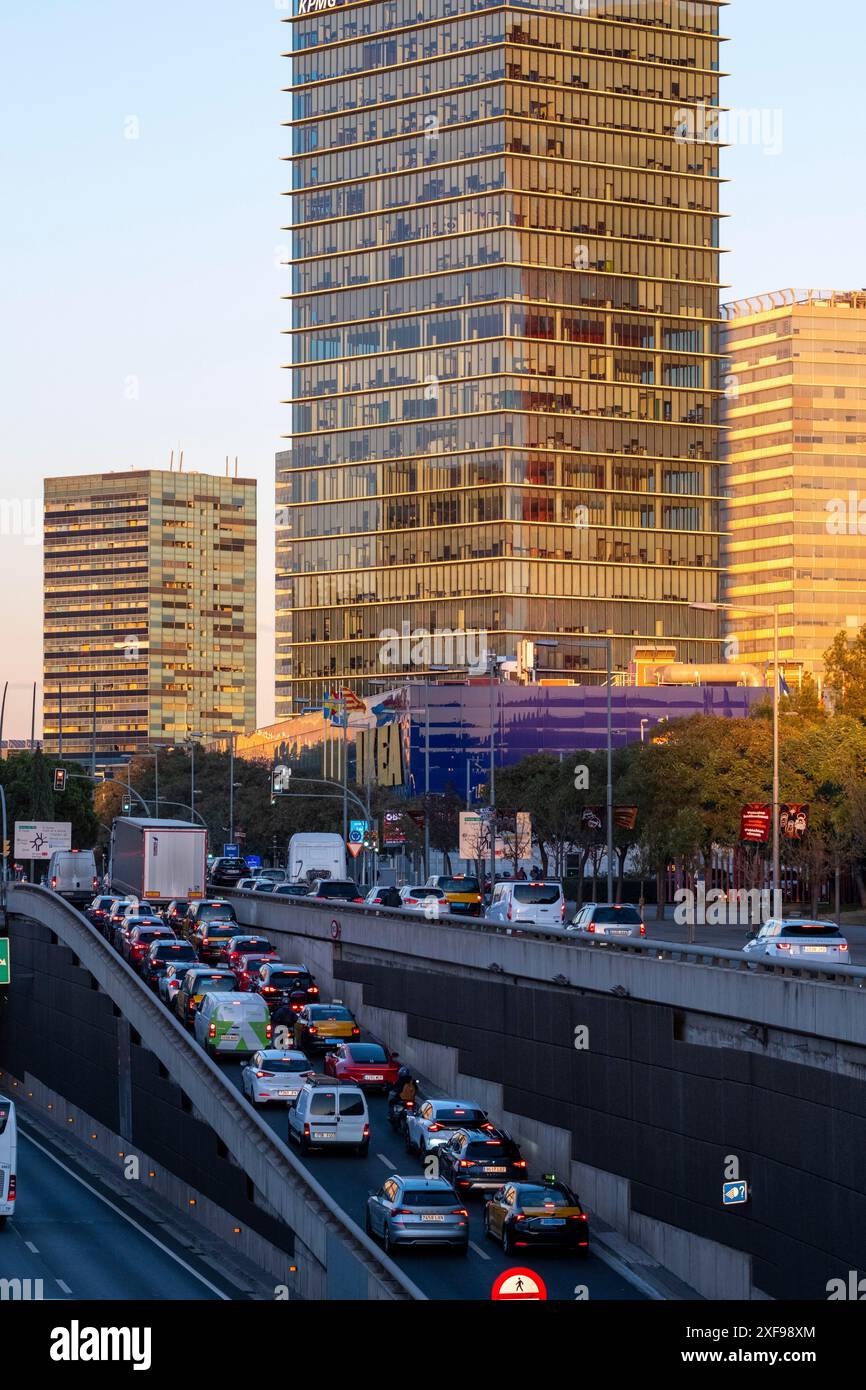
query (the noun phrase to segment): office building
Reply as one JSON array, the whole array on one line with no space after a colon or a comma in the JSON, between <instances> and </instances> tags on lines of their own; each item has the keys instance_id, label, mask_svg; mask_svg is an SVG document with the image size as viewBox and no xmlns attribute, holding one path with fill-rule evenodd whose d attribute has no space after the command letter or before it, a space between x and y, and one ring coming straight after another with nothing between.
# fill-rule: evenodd
<instances>
[{"instance_id":1,"label":"office building","mask_svg":"<svg viewBox=\"0 0 866 1390\"><path fill-rule=\"evenodd\" d=\"M592 682L604 679L603 635L614 636L614 667L624 671L636 639L673 640L682 661L717 661L721 655L718 615L688 606L719 597L719 147L706 114L719 103L719 5L709 0L555 0L518 6L473 0L382 0L378 3L297 0L291 20L292 184L291 453L279 456L286 519L278 581L278 715L286 715L342 681L363 694L384 677L429 670L432 644L393 643L395 634L473 632L498 656L514 657L520 638L536 640L546 674Z\"/></svg>"},{"instance_id":2,"label":"office building","mask_svg":"<svg viewBox=\"0 0 866 1390\"><path fill-rule=\"evenodd\" d=\"M788 670L807 672L821 682L824 654L840 628L855 633L866 621L866 439L866 292L786 289L726 305L728 456L726 466L726 600L745 607L779 605L780 659ZM773 660L773 615L730 612L729 625L738 659L757 664Z\"/></svg>"},{"instance_id":3,"label":"office building","mask_svg":"<svg viewBox=\"0 0 866 1390\"><path fill-rule=\"evenodd\" d=\"M256 726L256 485L254 480L177 471L141 470L47 479L45 484L44 567L44 747L67 756L90 756L95 741L97 755L128 754L152 744L172 745L190 737L248 731Z\"/></svg>"}]
</instances>

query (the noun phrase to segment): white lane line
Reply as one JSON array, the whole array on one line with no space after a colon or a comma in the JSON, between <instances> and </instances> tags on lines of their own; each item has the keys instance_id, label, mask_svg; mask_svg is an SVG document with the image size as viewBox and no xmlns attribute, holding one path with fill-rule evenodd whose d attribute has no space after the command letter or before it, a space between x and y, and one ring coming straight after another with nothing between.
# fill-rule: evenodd
<instances>
[{"instance_id":1,"label":"white lane line","mask_svg":"<svg viewBox=\"0 0 866 1390\"><path fill-rule=\"evenodd\" d=\"M32 1254L36 1255L39 1253L38 1249L35 1244L30 1241L25 1240L25 1246Z\"/></svg>"},{"instance_id":2,"label":"white lane line","mask_svg":"<svg viewBox=\"0 0 866 1390\"><path fill-rule=\"evenodd\" d=\"M58 1279L56 1281L59 1287L64 1294L71 1296L72 1292L68 1285L62 1280Z\"/></svg>"},{"instance_id":3,"label":"white lane line","mask_svg":"<svg viewBox=\"0 0 866 1390\"><path fill-rule=\"evenodd\" d=\"M476 1243L470 1239L469 1244L470 1248L484 1260L488 1260L492 1257Z\"/></svg>"},{"instance_id":4,"label":"white lane line","mask_svg":"<svg viewBox=\"0 0 866 1390\"><path fill-rule=\"evenodd\" d=\"M381 1153L376 1155L379 1160L395 1174L397 1171L397 1165L386 1155Z\"/></svg>"},{"instance_id":5,"label":"white lane line","mask_svg":"<svg viewBox=\"0 0 866 1390\"><path fill-rule=\"evenodd\" d=\"M19 1122L19 1126L25 1138L61 1169L96 1197L190 1274L224 1301L231 1301L230 1296L225 1293L130 1216L82 1178L34 1138Z\"/></svg>"}]
</instances>

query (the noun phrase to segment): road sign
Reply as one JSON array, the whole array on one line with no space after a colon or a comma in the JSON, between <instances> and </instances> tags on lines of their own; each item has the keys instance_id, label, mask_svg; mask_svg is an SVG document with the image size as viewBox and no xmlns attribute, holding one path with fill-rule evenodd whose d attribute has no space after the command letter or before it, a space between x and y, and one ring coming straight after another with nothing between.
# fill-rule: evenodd
<instances>
[{"instance_id":1,"label":"road sign","mask_svg":"<svg viewBox=\"0 0 866 1390\"><path fill-rule=\"evenodd\" d=\"M350 839L347 843L348 849L353 858L357 858L363 848L363 843L355 842Z\"/></svg>"},{"instance_id":2,"label":"road sign","mask_svg":"<svg viewBox=\"0 0 866 1390\"><path fill-rule=\"evenodd\" d=\"M71 850L71 822L15 822L14 855L15 859L48 860L55 850Z\"/></svg>"},{"instance_id":3,"label":"road sign","mask_svg":"<svg viewBox=\"0 0 866 1390\"><path fill-rule=\"evenodd\" d=\"M247 864L251 868L260 868L262 863L261 856L256 854L248 854L245 856Z\"/></svg>"},{"instance_id":4,"label":"road sign","mask_svg":"<svg viewBox=\"0 0 866 1390\"><path fill-rule=\"evenodd\" d=\"M292 771L290 767L282 764L278 764L273 768L272 775L272 795L280 795L288 793L290 789Z\"/></svg>"},{"instance_id":5,"label":"road sign","mask_svg":"<svg viewBox=\"0 0 866 1390\"><path fill-rule=\"evenodd\" d=\"M539 1301L547 1299L546 1287L540 1276L532 1270L518 1267L507 1270L499 1275L493 1286L491 1297L494 1301Z\"/></svg>"},{"instance_id":6,"label":"road sign","mask_svg":"<svg viewBox=\"0 0 866 1390\"><path fill-rule=\"evenodd\" d=\"M354 819L350 821L349 832L349 841L350 849L353 844L362 845L366 834L369 828L369 822L362 819Z\"/></svg>"},{"instance_id":7,"label":"road sign","mask_svg":"<svg viewBox=\"0 0 866 1390\"><path fill-rule=\"evenodd\" d=\"M405 845L407 840L405 825L402 812L392 810L384 812L383 823L383 845L388 848L399 847Z\"/></svg>"},{"instance_id":8,"label":"road sign","mask_svg":"<svg viewBox=\"0 0 866 1390\"><path fill-rule=\"evenodd\" d=\"M223 849L223 857L230 858L239 858L239 846L234 843L230 844L224 844Z\"/></svg>"},{"instance_id":9,"label":"road sign","mask_svg":"<svg viewBox=\"0 0 866 1390\"><path fill-rule=\"evenodd\" d=\"M739 1180L740 1181L723 1182L723 1205L734 1205L747 1203L749 1199L749 1188L746 1182Z\"/></svg>"},{"instance_id":10,"label":"road sign","mask_svg":"<svg viewBox=\"0 0 866 1390\"><path fill-rule=\"evenodd\" d=\"M9 985L11 978L10 942L8 937L0 937L0 985Z\"/></svg>"}]
</instances>

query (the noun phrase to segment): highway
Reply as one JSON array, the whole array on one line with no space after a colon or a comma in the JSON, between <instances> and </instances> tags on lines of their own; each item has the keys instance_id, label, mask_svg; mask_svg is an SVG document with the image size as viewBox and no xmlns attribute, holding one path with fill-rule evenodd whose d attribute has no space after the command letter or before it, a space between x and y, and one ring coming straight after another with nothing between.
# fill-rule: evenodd
<instances>
[{"instance_id":1,"label":"highway","mask_svg":"<svg viewBox=\"0 0 866 1390\"><path fill-rule=\"evenodd\" d=\"M98 1181L77 1171L65 1154L56 1153L48 1140L28 1134L26 1120L19 1125L19 1192L15 1216L0 1235L0 1280L43 1281L30 1284L30 1296L53 1300L179 1300L218 1301L240 1296L227 1282L221 1285L211 1270L197 1269L193 1258L179 1248L172 1249L163 1231L158 1235L146 1229L147 1218L136 1215L133 1205L99 1190Z\"/></svg>"},{"instance_id":2,"label":"highway","mask_svg":"<svg viewBox=\"0 0 866 1390\"><path fill-rule=\"evenodd\" d=\"M589 1299L641 1300L644 1295L591 1252L587 1257L572 1257L556 1251L519 1250L508 1257L482 1232L483 1199L470 1197L466 1205L470 1215L470 1251L464 1258L446 1250L421 1252L406 1250L392 1256L431 1300L489 1300L495 1276L506 1269L522 1264L540 1273L551 1299L575 1300L579 1286L585 1286ZM422 1174L421 1160L406 1154L402 1138L388 1124L386 1098L376 1094L368 1097L371 1130L370 1149L366 1158L335 1153L314 1153L304 1158L292 1144L292 1151L353 1220L363 1229L366 1201L370 1191L378 1191L388 1174ZM283 1141L287 1142L287 1108L262 1106L257 1112ZM227 1078L240 1089L242 1063L226 1061L220 1064Z\"/></svg>"}]
</instances>

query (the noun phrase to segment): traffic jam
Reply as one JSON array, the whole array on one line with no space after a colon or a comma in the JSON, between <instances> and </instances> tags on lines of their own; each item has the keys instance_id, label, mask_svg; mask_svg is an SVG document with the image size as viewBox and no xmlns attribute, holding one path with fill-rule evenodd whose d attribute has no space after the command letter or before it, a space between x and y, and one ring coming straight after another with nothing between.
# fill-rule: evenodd
<instances>
[{"instance_id":1,"label":"traffic jam","mask_svg":"<svg viewBox=\"0 0 866 1390\"><path fill-rule=\"evenodd\" d=\"M533 1175L513 1137L470 1098L424 1097L416 1079L396 1054L364 1033L349 1008L340 1000L323 1001L316 980L303 962L283 960L264 934L241 927L231 903L218 898L175 900L158 912L132 897L96 896L86 909L86 917L213 1059L239 1062L241 1092L256 1109L286 1112L286 1127L273 1126L301 1155L315 1157L329 1152L367 1157L372 1139L371 1111L402 1144L407 1161L366 1196L364 1210L352 1213L386 1252L441 1247L466 1256L471 1244L471 1212L480 1209L483 1235L507 1254L536 1246L581 1257L589 1252L589 1220L576 1194L552 1174Z\"/></svg>"}]
</instances>

